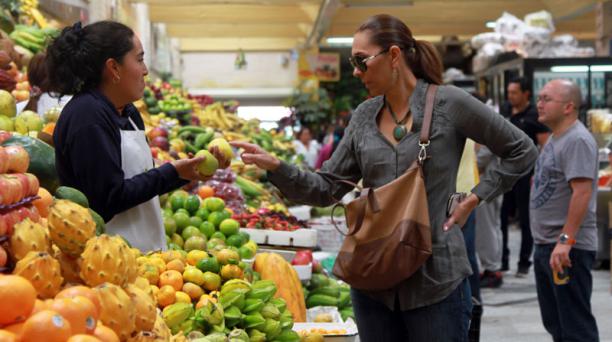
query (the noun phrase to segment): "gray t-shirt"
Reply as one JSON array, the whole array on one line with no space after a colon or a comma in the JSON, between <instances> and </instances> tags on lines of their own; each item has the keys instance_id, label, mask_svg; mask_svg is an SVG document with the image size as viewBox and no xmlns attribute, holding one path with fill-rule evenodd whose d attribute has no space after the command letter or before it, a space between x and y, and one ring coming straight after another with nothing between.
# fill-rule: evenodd
<instances>
[{"instance_id":1,"label":"gray t-shirt","mask_svg":"<svg viewBox=\"0 0 612 342\"><path fill-rule=\"evenodd\" d=\"M581 122L577 122L560 136L551 136L540 155L536 164L530 202L530 217L533 236L535 244L543 244L556 243L566 221L572 192L569 181L578 178L588 178L593 180L593 192L584 218L576 238L577 242L574 247L587 250L597 250L596 209L598 158L598 151L596 142L590 133Z\"/></svg>"}]
</instances>

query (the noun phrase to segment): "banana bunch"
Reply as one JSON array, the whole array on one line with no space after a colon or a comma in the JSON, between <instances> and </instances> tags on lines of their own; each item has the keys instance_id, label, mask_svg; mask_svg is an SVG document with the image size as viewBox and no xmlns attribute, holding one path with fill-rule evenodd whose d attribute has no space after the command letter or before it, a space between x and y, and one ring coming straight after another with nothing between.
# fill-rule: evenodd
<instances>
[{"instance_id":1,"label":"banana bunch","mask_svg":"<svg viewBox=\"0 0 612 342\"><path fill-rule=\"evenodd\" d=\"M19 10L25 23L29 25L37 24L41 29L47 28L48 24L46 20L43 16L38 9L38 0L20 0L20 5Z\"/></svg>"},{"instance_id":2,"label":"banana bunch","mask_svg":"<svg viewBox=\"0 0 612 342\"><path fill-rule=\"evenodd\" d=\"M249 137L244 134L238 132L230 131L224 131L223 134L225 139L230 142L233 141L239 141L250 142L251 140Z\"/></svg>"},{"instance_id":3,"label":"banana bunch","mask_svg":"<svg viewBox=\"0 0 612 342\"><path fill-rule=\"evenodd\" d=\"M15 25L14 31L10 33L9 37L18 45L29 50L34 53L37 53L41 51L45 48L49 38L53 36L52 29L47 30L43 30L33 26L19 25Z\"/></svg>"},{"instance_id":4,"label":"banana bunch","mask_svg":"<svg viewBox=\"0 0 612 342\"><path fill-rule=\"evenodd\" d=\"M196 113L202 125L210 126L223 131L234 130L238 130L243 124L243 120L238 117L234 114L226 112L221 102L216 102L212 104L207 106Z\"/></svg>"}]
</instances>

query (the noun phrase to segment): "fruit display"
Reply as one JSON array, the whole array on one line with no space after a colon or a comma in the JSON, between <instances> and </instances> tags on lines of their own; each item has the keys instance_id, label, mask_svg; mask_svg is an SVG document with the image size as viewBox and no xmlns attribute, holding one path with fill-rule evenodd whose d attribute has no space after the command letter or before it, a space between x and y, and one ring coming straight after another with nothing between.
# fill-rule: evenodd
<instances>
[{"instance_id":1,"label":"fruit display","mask_svg":"<svg viewBox=\"0 0 612 342\"><path fill-rule=\"evenodd\" d=\"M25 48L33 53L37 53L44 50L50 38L55 36L60 32L55 28L43 29L33 26L16 24L9 36L15 43L17 45Z\"/></svg>"},{"instance_id":2,"label":"fruit display","mask_svg":"<svg viewBox=\"0 0 612 342\"><path fill-rule=\"evenodd\" d=\"M198 188L198 193L200 197L205 198L213 195L224 200L227 208L231 209L234 214L233 216L234 220L236 215L245 211L245 200L240 187L236 183L237 176L229 169L219 169L213 174L212 178Z\"/></svg>"},{"instance_id":3,"label":"fruit display","mask_svg":"<svg viewBox=\"0 0 612 342\"><path fill-rule=\"evenodd\" d=\"M240 226L245 228L266 229L281 231L293 231L307 226L307 222L302 222L293 216L288 216L282 212L278 212L265 208L259 208L256 212L251 214L247 213L239 214L233 216L234 219L240 222Z\"/></svg>"}]
</instances>

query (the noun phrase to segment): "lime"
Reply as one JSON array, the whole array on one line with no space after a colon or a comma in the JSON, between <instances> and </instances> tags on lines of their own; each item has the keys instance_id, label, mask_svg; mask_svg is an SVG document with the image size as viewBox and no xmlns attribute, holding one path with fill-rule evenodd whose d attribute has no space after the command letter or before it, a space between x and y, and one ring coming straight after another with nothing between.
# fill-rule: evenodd
<instances>
[{"instance_id":1,"label":"lime","mask_svg":"<svg viewBox=\"0 0 612 342\"><path fill-rule=\"evenodd\" d=\"M203 282L201 286L208 291L213 291L218 290L221 286L221 278L218 273L218 270L217 272L207 271L209 272L204 272L203 278Z\"/></svg>"},{"instance_id":2,"label":"lime","mask_svg":"<svg viewBox=\"0 0 612 342\"><path fill-rule=\"evenodd\" d=\"M208 242L207 245L207 249L209 252L215 250L219 247L224 248L225 246L225 241L218 238L213 238L211 237Z\"/></svg>"},{"instance_id":3,"label":"lime","mask_svg":"<svg viewBox=\"0 0 612 342\"><path fill-rule=\"evenodd\" d=\"M167 217L169 216L171 217L174 213L171 208L164 208L162 211L162 215L163 217Z\"/></svg>"},{"instance_id":4,"label":"lime","mask_svg":"<svg viewBox=\"0 0 612 342\"><path fill-rule=\"evenodd\" d=\"M227 208L221 211L221 212L223 215L224 219L228 219L232 217L232 212L228 209Z\"/></svg>"},{"instance_id":5,"label":"lime","mask_svg":"<svg viewBox=\"0 0 612 342\"><path fill-rule=\"evenodd\" d=\"M203 272L209 272L218 273L220 269L220 266L218 260L214 257L210 257L208 258L199 260L195 266Z\"/></svg>"},{"instance_id":6,"label":"lime","mask_svg":"<svg viewBox=\"0 0 612 342\"><path fill-rule=\"evenodd\" d=\"M243 247L245 246L239 248L239 252L241 259L251 259L254 257L255 253L253 253L253 251L247 247Z\"/></svg>"},{"instance_id":7,"label":"lime","mask_svg":"<svg viewBox=\"0 0 612 342\"><path fill-rule=\"evenodd\" d=\"M190 251L197 250L201 251L205 250L207 242L207 241L206 237L199 235L194 235L185 240L184 247L185 252L186 251ZM186 230L190 228L191 228L191 226L186 228Z\"/></svg>"},{"instance_id":8,"label":"lime","mask_svg":"<svg viewBox=\"0 0 612 342\"><path fill-rule=\"evenodd\" d=\"M201 207L203 208L200 208L196 211L195 216L199 217L203 220L206 221L209 215L209 211L205 208Z\"/></svg>"},{"instance_id":9,"label":"lime","mask_svg":"<svg viewBox=\"0 0 612 342\"><path fill-rule=\"evenodd\" d=\"M170 202L172 210L175 211L184 207L185 198L181 196L177 196L173 195L171 196L170 197Z\"/></svg>"},{"instance_id":10,"label":"lime","mask_svg":"<svg viewBox=\"0 0 612 342\"><path fill-rule=\"evenodd\" d=\"M183 213L189 216L191 216L188 210L187 210L183 208L179 208L179 209L174 212L177 213Z\"/></svg>"},{"instance_id":11,"label":"lime","mask_svg":"<svg viewBox=\"0 0 612 342\"><path fill-rule=\"evenodd\" d=\"M182 250L182 248L178 245L174 243L170 242L169 241L168 246L167 244L169 250Z\"/></svg>"},{"instance_id":12,"label":"lime","mask_svg":"<svg viewBox=\"0 0 612 342\"><path fill-rule=\"evenodd\" d=\"M198 196L196 195L190 195L184 202L184 206L182 206L192 214L196 214L195 213L200 207L200 200Z\"/></svg>"},{"instance_id":13,"label":"lime","mask_svg":"<svg viewBox=\"0 0 612 342\"><path fill-rule=\"evenodd\" d=\"M208 238L210 239L215 232L216 231L214 225L211 223L207 221L203 222L202 223L199 227L200 232Z\"/></svg>"},{"instance_id":14,"label":"lime","mask_svg":"<svg viewBox=\"0 0 612 342\"><path fill-rule=\"evenodd\" d=\"M172 236L175 232L176 234L177 226L175 220L171 217L173 216L169 216L163 218L164 224L165 232L168 236Z\"/></svg>"},{"instance_id":15,"label":"lime","mask_svg":"<svg viewBox=\"0 0 612 342\"><path fill-rule=\"evenodd\" d=\"M224 202L221 198L215 197L209 197L204 200L207 209L211 212L218 212L222 211L225 207L225 203Z\"/></svg>"},{"instance_id":16,"label":"lime","mask_svg":"<svg viewBox=\"0 0 612 342\"><path fill-rule=\"evenodd\" d=\"M178 234L176 234L176 233L172 235L171 240L172 243L182 248L183 244L184 246L184 241L182 237Z\"/></svg>"},{"instance_id":17,"label":"lime","mask_svg":"<svg viewBox=\"0 0 612 342\"><path fill-rule=\"evenodd\" d=\"M182 236L184 240L186 240L193 236L202 236L202 235L197 227L192 226L188 226L182 231L181 236Z\"/></svg>"},{"instance_id":18,"label":"lime","mask_svg":"<svg viewBox=\"0 0 612 342\"><path fill-rule=\"evenodd\" d=\"M249 241L250 239L250 235L247 233L243 231L240 231L239 234L243 236L245 240L245 241Z\"/></svg>"},{"instance_id":19,"label":"lime","mask_svg":"<svg viewBox=\"0 0 612 342\"><path fill-rule=\"evenodd\" d=\"M221 240L225 242L226 240L226 236L222 233L218 231L216 231L216 232L212 234L211 239L212 239L216 238Z\"/></svg>"},{"instance_id":20,"label":"lime","mask_svg":"<svg viewBox=\"0 0 612 342\"><path fill-rule=\"evenodd\" d=\"M228 237L235 234L238 234L240 225L238 221L234 220L235 219L227 218L229 219L225 219L220 223L219 228L219 229L224 235ZM249 241L246 238L244 242Z\"/></svg>"},{"instance_id":21,"label":"lime","mask_svg":"<svg viewBox=\"0 0 612 342\"><path fill-rule=\"evenodd\" d=\"M212 223L215 227L219 227L220 223L225 219L224 216L225 215L221 212L211 212L209 216L208 217L208 222Z\"/></svg>"},{"instance_id":22,"label":"lime","mask_svg":"<svg viewBox=\"0 0 612 342\"><path fill-rule=\"evenodd\" d=\"M228 236L227 239L227 243L229 246L233 246L238 248L242 246L245 242L242 236L238 234L233 234L235 235Z\"/></svg>"},{"instance_id":23,"label":"lime","mask_svg":"<svg viewBox=\"0 0 612 342\"><path fill-rule=\"evenodd\" d=\"M190 218L190 225L193 226L198 227L202 224L203 220L199 217L197 216L193 216L191 217Z\"/></svg>"},{"instance_id":24,"label":"lime","mask_svg":"<svg viewBox=\"0 0 612 342\"><path fill-rule=\"evenodd\" d=\"M190 222L190 218L189 215L184 213L178 212L173 215L173 218L176 224L177 232L181 233L183 229L188 226Z\"/></svg>"}]
</instances>

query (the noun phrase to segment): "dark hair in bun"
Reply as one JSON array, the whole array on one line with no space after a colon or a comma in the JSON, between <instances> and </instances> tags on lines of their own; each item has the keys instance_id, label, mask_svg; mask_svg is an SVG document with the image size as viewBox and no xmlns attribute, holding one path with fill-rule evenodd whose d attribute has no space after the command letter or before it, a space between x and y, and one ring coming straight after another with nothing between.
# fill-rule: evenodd
<instances>
[{"instance_id":1,"label":"dark hair in bun","mask_svg":"<svg viewBox=\"0 0 612 342\"><path fill-rule=\"evenodd\" d=\"M71 27L64 28L59 36L53 40L47 50L46 64L49 75L48 85L50 91L60 94L74 94L98 87L102 80L102 75L106 61L110 58L115 59L118 63L122 63L123 57L134 48L133 41L134 33L132 29L125 25L114 21L101 21L82 27L79 21Z\"/></svg>"}]
</instances>

